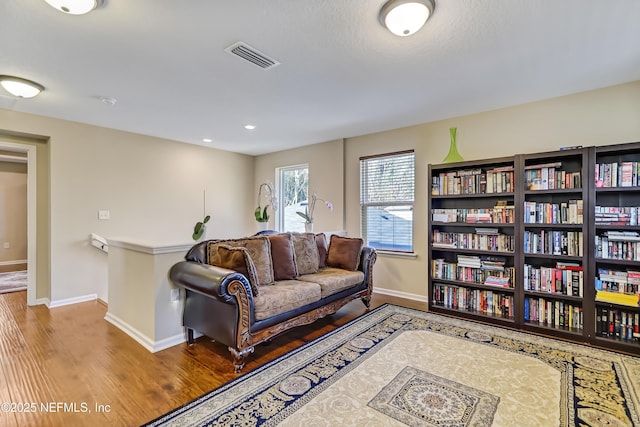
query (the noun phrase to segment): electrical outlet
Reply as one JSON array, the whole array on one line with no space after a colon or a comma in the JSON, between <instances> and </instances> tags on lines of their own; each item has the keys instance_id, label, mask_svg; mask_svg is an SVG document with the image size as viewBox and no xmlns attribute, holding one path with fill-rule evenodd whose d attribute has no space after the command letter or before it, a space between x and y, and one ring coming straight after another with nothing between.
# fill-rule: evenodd
<instances>
[{"instance_id":1,"label":"electrical outlet","mask_svg":"<svg viewBox=\"0 0 640 427\"><path fill-rule=\"evenodd\" d=\"M4 242L4 246L3 244L4 249L9 249L10 247L10 243L8 242Z\"/></svg>"},{"instance_id":2,"label":"electrical outlet","mask_svg":"<svg viewBox=\"0 0 640 427\"><path fill-rule=\"evenodd\" d=\"M180 299L180 290L176 288L170 290L170 300L173 302L179 301Z\"/></svg>"},{"instance_id":3,"label":"electrical outlet","mask_svg":"<svg viewBox=\"0 0 640 427\"><path fill-rule=\"evenodd\" d=\"M98 215L99 220L109 220L110 218L110 211L108 210L99 210Z\"/></svg>"}]
</instances>

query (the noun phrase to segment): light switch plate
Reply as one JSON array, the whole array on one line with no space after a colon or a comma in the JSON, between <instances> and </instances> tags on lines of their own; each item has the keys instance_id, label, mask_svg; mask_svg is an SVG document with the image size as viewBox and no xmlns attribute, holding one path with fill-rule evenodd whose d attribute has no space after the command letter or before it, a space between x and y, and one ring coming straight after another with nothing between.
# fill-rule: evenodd
<instances>
[{"instance_id":1,"label":"light switch plate","mask_svg":"<svg viewBox=\"0 0 640 427\"><path fill-rule=\"evenodd\" d=\"M98 218L101 220L109 220L110 218L110 211L108 210L99 210L98 214Z\"/></svg>"}]
</instances>

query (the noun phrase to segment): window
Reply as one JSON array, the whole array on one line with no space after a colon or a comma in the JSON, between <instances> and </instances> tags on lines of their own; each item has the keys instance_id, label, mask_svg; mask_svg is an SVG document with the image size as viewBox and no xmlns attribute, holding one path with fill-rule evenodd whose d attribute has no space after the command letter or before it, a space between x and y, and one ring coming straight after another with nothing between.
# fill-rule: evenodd
<instances>
[{"instance_id":1,"label":"window","mask_svg":"<svg viewBox=\"0 0 640 427\"><path fill-rule=\"evenodd\" d=\"M301 165L277 168L277 185L279 197L279 204L277 212L277 229L281 231L300 232L305 232L304 219L295 212L300 211L304 212L308 196L308 165Z\"/></svg>"},{"instance_id":2,"label":"window","mask_svg":"<svg viewBox=\"0 0 640 427\"><path fill-rule=\"evenodd\" d=\"M360 158L361 220L362 233L367 245L383 250L402 252L413 252L413 218L414 196L414 151L403 152Z\"/></svg>"}]
</instances>

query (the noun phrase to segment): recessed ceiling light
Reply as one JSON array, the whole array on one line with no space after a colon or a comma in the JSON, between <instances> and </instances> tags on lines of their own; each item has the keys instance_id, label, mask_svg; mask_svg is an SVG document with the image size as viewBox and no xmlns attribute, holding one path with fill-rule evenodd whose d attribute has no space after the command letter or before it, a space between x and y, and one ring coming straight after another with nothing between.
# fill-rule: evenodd
<instances>
[{"instance_id":1,"label":"recessed ceiling light","mask_svg":"<svg viewBox=\"0 0 640 427\"><path fill-rule=\"evenodd\" d=\"M246 128L244 129L251 130L252 130L256 128L256 126L254 125L248 124L244 126Z\"/></svg>"},{"instance_id":2,"label":"recessed ceiling light","mask_svg":"<svg viewBox=\"0 0 640 427\"><path fill-rule=\"evenodd\" d=\"M98 98L100 99L100 101L107 105L111 106L115 105L117 101L116 99L111 97L102 96Z\"/></svg>"},{"instance_id":3,"label":"recessed ceiling light","mask_svg":"<svg viewBox=\"0 0 640 427\"><path fill-rule=\"evenodd\" d=\"M206 143L208 143L212 142L212 139L208 138L204 138L202 141Z\"/></svg>"}]
</instances>

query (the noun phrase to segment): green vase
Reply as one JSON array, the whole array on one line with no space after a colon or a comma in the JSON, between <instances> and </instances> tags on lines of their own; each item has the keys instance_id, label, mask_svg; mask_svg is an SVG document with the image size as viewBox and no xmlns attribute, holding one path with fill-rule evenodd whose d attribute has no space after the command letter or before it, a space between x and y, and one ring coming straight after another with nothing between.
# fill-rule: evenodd
<instances>
[{"instance_id":1,"label":"green vase","mask_svg":"<svg viewBox=\"0 0 640 427\"><path fill-rule=\"evenodd\" d=\"M464 160L457 150L456 141L456 136L457 128L453 127L449 129L450 133L450 149L448 154L443 161L443 163L449 163L460 162Z\"/></svg>"}]
</instances>

